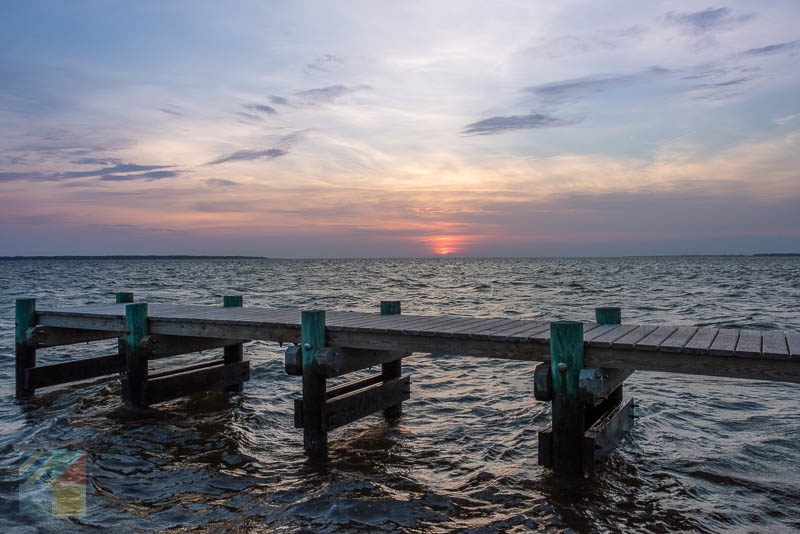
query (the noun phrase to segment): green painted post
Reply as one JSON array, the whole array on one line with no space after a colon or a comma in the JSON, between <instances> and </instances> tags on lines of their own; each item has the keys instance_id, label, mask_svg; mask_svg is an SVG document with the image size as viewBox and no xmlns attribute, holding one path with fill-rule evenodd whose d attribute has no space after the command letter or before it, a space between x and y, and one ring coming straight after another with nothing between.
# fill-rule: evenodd
<instances>
[{"instance_id":1,"label":"green painted post","mask_svg":"<svg viewBox=\"0 0 800 534\"><path fill-rule=\"evenodd\" d=\"M224 363L227 364L239 362L243 360L243 344L231 345L233 346L224 347ZM243 307L243 297L240 295L227 295L223 297L223 307ZM226 391L231 392L241 392L244 386L240 383L226 388Z\"/></svg>"},{"instance_id":2,"label":"green painted post","mask_svg":"<svg viewBox=\"0 0 800 534\"><path fill-rule=\"evenodd\" d=\"M148 304L144 303L126 304L125 310L126 314L126 326L129 332L125 339L125 379L123 385L123 399L128 409L138 409L147 407L146 389L148 374L147 370L149 355L148 351L144 345L145 338L148 334Z\"/></svg>"},{"instance_id":3,"label":"green painted post","mask_svg":"<svg viewBox=\"0 0 800 534\"><path fill-rule=\"evenodd\" d=\"M401 358L393 361L382 364L382 377L384 382L402 376L402 371ZM380 313L383 315L401 314L401 301L380 301ZM402 403L400 403L389 407L384 410L384 416L388 419L396 419L402 415Z\"/></svg>"},{"instance_id":4,"label":"green painted post","mask_svg":"<svg viewBox=\"0 0 800 534\"><path fill-rule=\"evenodd\" d=\"M324 426L324 410L326 399L326 380L323 374L317 372L315 362L317 352L326 345L325 313L324 309L313 311L301 311L301 336L303 379L303 409L304 449L310 455L319 455L325 453L327 442L327 432Z\"/></svg>"},{"instance_id":5,"label":"green painted post","mask_svg":"<svg viewBox=\"0 0 800 534\"><path fill-rule=\"evenodd\" d=\"M595 310L596 322L599 324L621 324L621 309L618 307L597 307Z\"/></svg>"},{"instance_id":6,"label":"green painted post","mask_svg":"<svg viewBox=\"0 0 800 534\"><path fill-rule=\"evenodd\" d=\"M16 299L15 308L15 353L16 387L16 398L21 399L33 395L34 390L27 387L26 370L36 366L36 350L34 345L29 341L27 332L29 328L34 327L36 322L35 315L35 298Z\"/></svg>"},{"instance_id":7,"label":"green painted post","mask_svg":"<svg viewBox=\"0 0 800 534\"><path fill-rule=\"evenodd\" d=\"M134 294L131 292L116 292L115 295L115 303L119 304L122 303L134 303Z\"/></svg>"},{"instance_id":8,"label":"green painted post","mask_svg":"<svg viewBox=\"0 0 800 534\"><path fill-rule=\"evenodd\" d=\"M584 431L584 411L578 400L579 374L584 365L583 323L571 321L558 321L550 324L550 341L552 388L552 436L553 470L557 476L578 477L582 475L582 439Z\"/></svg>"}]
</instances>

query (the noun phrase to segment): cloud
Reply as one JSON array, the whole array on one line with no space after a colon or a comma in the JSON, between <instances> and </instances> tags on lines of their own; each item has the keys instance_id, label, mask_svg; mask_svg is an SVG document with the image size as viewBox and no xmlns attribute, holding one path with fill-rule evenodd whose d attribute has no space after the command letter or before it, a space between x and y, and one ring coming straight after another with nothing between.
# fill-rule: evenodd
<instances>
[{"instance_id":1,"label":"cloud","mask_svg":"<svg viewBox=\"0 0 800 534\"><path fill-rule=\"evenodd\" d=\"M665 21L669 24L680 27L688 33L699 34L711 33L716 31L729 29L731 27L753 19L754 15L750 14L737 16L732 16L732 9L725 7L718 8L709 8L701 11L680 13L672 12L668 12L665 16Z\"/></svg>"},{"instance_id":2,"label":"cloud","mask_svg":"<svg viewBox=\"0 0 800 534\"><path fill-rule=\"evenodd\" d=\"M799 117L800 117L800 113L794 113L796 114L791 114L787 116L776 118L771 121L776 124L781 125L785 124Z\"/></svg>"},{"instance_id":3,"label":"cloud","mask_svg":"<svg viewBox=\"0 0 800 534\"><path fill-rule=\"evenodd\" d=\"M298 97L318 103L331 103L343 96L357 92L371 89L370 85L347 86L338 84L325 87L299 91L295 93Z\"/></svg>"},{"instance_id":4,"label":"cloud","mask_svg":"<svg viewBox=\"0 0 800 534\"><path fill-rule=\"evenodd\" d=\"M262 117L253 114L241 112L235 112L235 114L248 121L259 121L263 120Z\"/></svg>"},{"instance_id":5,"label":"cloud","mask_svg":"<svg viewBox=\"0 0 800 534\"><path fill-rule=\"evenodd\" d=\"M246 161L260 159L275 159L279 157L287 155L292 147L305 135L305 132L299 131L282 137L274 147L266 149L246 149L222 156L205 164L206 165L217 165L233 161Z\"/></svg>"},{"instance_id":6,"label":"cloud","mask_svg":"<svg viewBox=\"0 0 800 534\"><path fill-rule=\"evenodd\" d=\"M539 113L533 113L526 115L502 116L496 116L473 123L467 125L461 134L468 135L486 135L497 134L509 131L524 129L538 129L551 127L566 126L579 123L582 120L573 120L563 119Z\"/></svg>"},{"instance_id":7,"label":"cloud","mask_svg":"<svg viewBox=\"0 0 800 534\"><path fill-rule=\"evenodd\" d=\"M286 150L275 148L269 148L271 149L259 150L242 150L219 158L206 164L209 165L216 165L233 161L243 161L259 159L274 159L289 154Z\"/></svg>"},{"instance_id":8,"label":"cloud","mask_svg":"<svg viewBox=\"0 0 800 534\"><path fill-rule=\"evenodd\" d=\"M769 45L762 47L749 49L742 53L746 55L759 56L785 52L791 52L800 49L800 40L793 41Z\"/></svg>"},{"instance_id":9,"label":"cloud","mask_svg":"<svg viewBox=\"0 0 800 534\"><path fill-rule=\"evenodd\" d=\"M241 184L232 180L217 178L211 178L206 180L206 184L212 187L233 187L238 186Z\"/></svg>"},{"instance_id":10,"label":"cloud","mask_svg":"<svg viewBox=\"0 0 800 534\"><path fill-rule=\"evenodd\" d=\"M669 74L671 71L665 68L656 66L639 73L626 75L596 76L568 79L545 84L530 86L523 89L527 93L533 94L546 104L558 104L578 100L594 93L601 93L613 88L628 86L653 78Z\"/></svg>"},{"instance_id":11,"label":"cloud","mask_svg":"<svg viewBox=\"0 0 800 534\"><path fill-rule=\"evenodd\" d=\"M100 179L100 181L127 181L142 180L151 181L180 176L180 172L176 171L152 171L152 172L129 174L111 174L103 175Z\"/></svg>"},{"instance_id":12,"label":"cloud","mask_svg":"<svg viewBox=\"0 0 800 534\"><path fill-rule=\"evenodd\" d=\"M270 102L277 105L289 105L289 102L286 98L278 96L272 95L269 98Z\"/></svg>"},{"instance_id":13,"label":"cloud","mask_svg":"<svg viewBox=\"0 0 800 534\"><path fill-rule=\"evenodd\" d=\"M17 180L36 181L49 181L54 182L96 177L105 180L148 179L157 179L176 176L178 171L161 171L172 167L160 165L144 165L125 163L116 163L116 164L96 169L85 171L65 171L52 174L36 172L0 172L0 181L13 181ZM120 160L106 159L85 158L76 161L88 163L118 162Z\"/></svg>"},{"instance_id":14,"label":"cloud","mask_svg":"<svg viewBox=\"0 0 800 534\"><path fill-rule=\"evenodd\" d=\"M344 63L343 59L333 54L325 54L316 58L313 63L306 64L306 67L310 70L325 72L327 72L333 67L340 65Z\"/></svg>"},{"instance_id":15,"label":"cloud","mask_svg":"<svg viewBox=\"0 0 800 534\"><path fill-rule=\"evenodd\" d=\"M266 114L273 115L278 113L274 108L268 105L263 104L259 104L253 103L255 104L250 104L243 106L247 109Z\"/></svg>"}]
</instances>

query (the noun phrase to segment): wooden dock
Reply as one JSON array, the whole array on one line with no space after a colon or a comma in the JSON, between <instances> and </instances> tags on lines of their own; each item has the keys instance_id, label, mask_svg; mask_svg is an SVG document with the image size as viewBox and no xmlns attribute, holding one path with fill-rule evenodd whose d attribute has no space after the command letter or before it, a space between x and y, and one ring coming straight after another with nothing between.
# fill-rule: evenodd
<instances>
[{"instance_id":1,"label":"wooden dock","mask_svg":"<svg viewBox=\"0 0 800 534\"><path fill-rule=\"evenodd\" d=\"M242 307L241 296L225 297L222 307L133 302L131 293L117 293L116 303L38 310L33 299L17 300L16 350L17 396L24 399L39 388L121 372L124 401L129 408L137 409L204 390L223 388L236 392L249 377L249 362L243 360L243 342L259 340L293 344L286 351L285 372L303 377L303 397L295 402L295 425L304 429L304 444L309 453L324 451L328 431L380 410L389 418L399 417L402 402L410 397L410 378L402 376L401 359L415 352L545 362L532 373L536 399L553 402L553 427L540 432L539 460L564 475L594 471L596 463L609 454L632 421L633 403L622 394L623 381L635 370L641 370L800 383L800 332L723 329L703 327L622 324L619 308L597 308L594 322L547 322L530 320L400 314L400 302L383 301L378 313L339 311L309 311ZM51 365L36 366L36 349L116 338L119 346L115 354ZM213 348L223 348L222 360L149 374L148 361ZM381 364L381 373L328 391L325 380Z\"/></svg>"}]
</instances>

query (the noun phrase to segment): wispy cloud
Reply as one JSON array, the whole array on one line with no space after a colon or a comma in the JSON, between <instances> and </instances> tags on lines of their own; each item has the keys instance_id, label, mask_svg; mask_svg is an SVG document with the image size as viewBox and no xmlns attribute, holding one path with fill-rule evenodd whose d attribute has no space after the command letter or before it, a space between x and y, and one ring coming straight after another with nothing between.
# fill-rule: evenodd
<instances>
[{"instance_id":1,"label":"wispy cloud","mask_svg":"<svg viewBox=\"0 0 800 534\"><path fill-rule=\"evenodd\" d=\"M132 181L141 180L150 181L176 177L182 174L178 171L152 171L152 172L125 174L111 174L103 175L100 179L100 181Z\"/></svg>"},{"instance_id":2,"label":"wispy cloud","mask_svg":"<svg viewBox=\"0 0 800 534\"><path fill-rule=\"evenodd\" d=\"M756 48L747 49L744 53L745 55L760 56L785 52L794 52L800 50L800 40L794 40L794 41L779 43Z\"/></svg>"},{"instance_id":3,"label":"wispy cloud","mask_svg":"<svg viewBox=\"0 0 800 534\"><path fill-rule=\"evenodd\" d=\"M573 125L581 121L583 119L564 119L551 116L540 113L533 113L526 115L502 116L496 116L476 122L467 125L461 134L468 135L488 135L523 129L537 129Z\"/></svg>"},{"instance_id":4,"label":"wispy cloud","mask_svg":"<svg viewBox=\"0 0 800 534\"><path fill-rule=\"evenodd\" d=\"M792 121L799 117L800 117L800 113L794 113L796 114L792 114L785 116L776 118L771 121L774 123L780 125L782 125Z\"/></svg>"},{"instance_id":5,"label":"wispy cloud","mask_svg":"<svg viewBox=\"0 0 800 534\"><path fill-rule=\"evenodd\" d=\"M552 105L579 100L592 94L601 93L616 88L637 84L651 79L669 74L671 70L661 67L653 67L645 71L633 74L594 76L568 79L550 83L530 86L522 90L535 96L544 104Z\"/></svg>"},{"instance_id":6,"label":"wispy cloud","mask_svg":"<svg viewBox=\"0 0 800 534\"><path fill-rule=\"evenodd\" d=\"M340 85L332 85L330 86L299 91L295 94L300 98L317 103L331 103L344 96L350 94L355 93L360 91L371 90L371 86L367 85L350 86Z\"/></svg>"},{"instance_id":7,"label":"wispy cloud","mask_svg":"<svg viewBox=\"0 0 800 534\"><path fill-rule=\"evenodd\" d=\"M705 34L727 29L755 18L753 14L749 14L734 16L731 9L726 7L708 8L702 11L690 12L668 12L664 18L667 23L673 25L680 27L688 33L697 34Z\"/></svg>"},{"instance_id":8,"label":"wispy cloud","mask_svg":"<svg viewBox=\"0 0 800 534\"><path fill-rule=\"evenodd\" d=\"M56 173L26 172L0 172L0 181L14 181L18 180L33 181L49 181L53 182L66 181L84 178L99 178L105 181L117 181L141 179L158 179L177 176L179 171L162 171L172 166L156 165L144 165L125 163L117 163L110 166L84 171L64 171ZM119 161L90 158L85 158L77 161L96 163L100 162Z\"/></svg>"},{"instance_id":9,"label":"wispy cloud","mask_svg":"<svg viewBox=\"0 0 800 534\"><path fill-rule=\"evenodd\" d=\"M261 113L272 115L279 113L273 107L265 104L261 104L253 103L255 104L250 104L243 106L247 109Z\"/></svg>"},{"instance_id":10,"label":"wispy cloud","mask_svg":"<svg viewBox=\"0 0 800 534\"><path fill-rule=\"evenodd\" d=\"M292 147L306 134L303 131L290 134L281 138L275 146L265 149L246 149L237 151L220 157L205 164L206 165L216 165L236 161L248 161L260 159L265 159L269 160L278 158L287 155Z\"/></svg>"}]
</instances>

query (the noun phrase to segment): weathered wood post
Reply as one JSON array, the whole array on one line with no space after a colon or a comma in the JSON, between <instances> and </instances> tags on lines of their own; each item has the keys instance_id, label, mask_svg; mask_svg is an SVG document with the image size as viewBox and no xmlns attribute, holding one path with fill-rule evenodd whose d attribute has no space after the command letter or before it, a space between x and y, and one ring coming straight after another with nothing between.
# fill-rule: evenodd
<instances>
[{"instance_id":1,"label":"weathered wood post","mask_svg":"<svg viewBox=\"0 0 800 534\"><path fill-rule=\"evenodd\" d=\"M323 455L327 445L327 431L324 419L324 413L326 398L326 377L318 371L315 360L318 351L325 347L326 343L325 310L301 311L301 343L302 357L304 449L310 455Z\"/></svg>"},{"instance_id":2,"label":"weathered wood post","mask_svg":"<svg viewBox=\"0 0 800 534\"><path fill-rule=\"evenodd\" d=\"M239 362L243 361L243 344L239 344L235 345L224 347L224 363L227 364ZM223 307L243 307L243 297L240 295L227 295L223 297ZM226 388L226 391L231 392L241 392L243 388L243 384L237 384Z\"/></svg>"},{"instance_id":3,"label":"weathered wood post","mask_svg":"<svg viewBox=\"0 0 800 534\"><path fill-rule=\"evenodd\" d=\"M552 466L556 476L573 477L582 477L582 439L585 427L584 410L578 399L578 386L580 372L584 365L583 323L571 321L557 321L550 324L551 375L552 379Z\"/></svg>"},{"instance_id":4,"label":"weathered wood post","mask_svg":"<svg viewBox=\"0 0 800 534\"><path fill-rule=\"evenodd\" d=\"M34 390L27 385L27 370L36 366L36 352L35 345L29 340L28 330L34 327L36 322L35 299L25 298L16 300L15 309L15 344L16 398L21 399L33 395Z\"/></svg>"},{"instance_id":5,"label":"weathered wood post","mask_svg":"<svg viewBox=\"0 0 800 534\"><path fill-rule=\"evenodd\" d=\"M402 375L402 359L399 358L393 361L382 364L382 376L384 383L395 378L400 378ZM380 313L383 315L401 314L401 301L380 301ZM402 403L400 403L389 407L384 410L384 416L389 419L396 419L402 415Z\"/></svg>"},{"instance_id":6,"label":"weathered wood post","mask_svg":"<svg viewBox=\"0 0 800 534\"><path fill-rule=\"evenodd\" d=\"M124 303L134 303L134 294L131 292L116 292L115 295L115 303L119 304Z\"/></svg>"},{"instance_id":7,"label":"weathered wood post","mask_svg":"<svg viewBox=\"0 0 800 534\"><path fill-rule=\"evenodd\" d=\"M129 332L125 339L125 377L123 381L123 399L128 409L139 409L147 407L147 388L149 351L145 344L145 339L148 334L148 307L147 303L126 304L125 311L126 326Z\"/></svg>"}]
</instances>

